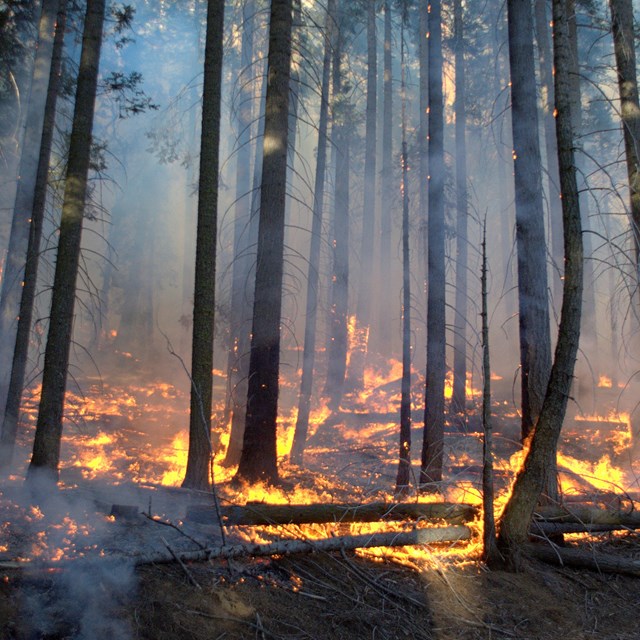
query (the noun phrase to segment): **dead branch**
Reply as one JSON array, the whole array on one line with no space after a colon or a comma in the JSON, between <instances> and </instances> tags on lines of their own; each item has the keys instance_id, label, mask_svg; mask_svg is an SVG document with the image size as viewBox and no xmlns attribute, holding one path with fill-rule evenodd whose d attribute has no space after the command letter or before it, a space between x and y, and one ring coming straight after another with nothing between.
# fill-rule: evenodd
<instances>
[{"instance_id":1,"label":"dead branch","mask_svg":"<svg viewBox=\"0 0 640 640\"><path fill-rule=\"evenodd\" d=\"M536 519L548 522L563 523L570 523L612 525L621 525L621 527L636 528L640 528L640 513L601 509L593 506L585 506L573 505L569 508L554 506L543 506L538 508L535 515Z\"/></svg>"},{"instance_id":2,"label":"dead branch","mask_svg":"<svg viewBox=\"0 0 640 640\"><path fill-rule=\"evenodd\" d=\"M397 503L333 504L276 505L259 503L242 506L221 507L222 520L225 526L236 525L244 525L255 526L277 524L288 524L373 522L383 520L400 520L411 519L433 521L441 520L451 524L461 524L474 518L478 510L471 505L451 503ZM187 510L186 519L201 523L210 523L218 520L213 505L191 505Z\"/></svg>"},{"instance_id":3,"label":"dead branch","mask_svg":"<svg viewBox=\"0 0 640 640\"><path fill-rule=\"evenodd\" d=\"M183 561L203 561L221 558L225 559L252 556L267 556L347 550L362 548L410 546L467 540L471 537L471 530L465 526L451 526L438 528L418 529L408 532L390 532L344 536L315 540L288 539L266 544L252 544L224 545L185 552L175 554ZM171 554L159 552L134 558L134 564L139 565L168 563L176 561Z\"/></svg>"},{"instance_id":4,"label":"dead branch","mask_svg":"<svg viewBox=\"0 0 640 640\"><path fill-rule=\"evenodd\" d=\"M631 526L619 523L615 524L597 524L575 523L559 523L553 522L533 521L530 530L530 535L546 537L574 533L602 533L640 528L640 524Z\"/></svg>"},{"instance_id":5,"label":"dead branch","mask_svg":"<svg viewBox=\"0 0 640 640\"><path fill-rule=\"evenodd\" d=\"M599 553L593 550L587 550L571 548L552 547L548 545L536 544L528 544L525 551L531 556L551 564L565 566L588 569L600 572L621 574L635 576L640 576L640 560L625 558L610 554Z\"/></svg>"}]
</instances>

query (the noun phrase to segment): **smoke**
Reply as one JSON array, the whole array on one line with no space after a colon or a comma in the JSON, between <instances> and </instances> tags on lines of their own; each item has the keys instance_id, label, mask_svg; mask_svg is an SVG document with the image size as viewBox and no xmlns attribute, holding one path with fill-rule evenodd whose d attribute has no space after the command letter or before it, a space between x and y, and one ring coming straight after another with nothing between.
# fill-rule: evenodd
<instances>
[{"instance_id":1,"label":"smoke","mask_svg":"<svg viewBox=\"0 0 640 640\"><path fill-rule=\"evenodd\" d=\"M133 636L127 620L120 617L119 612L135 593L135 581L132 562L123 560L105 560L89 561L79 560L65 565L65 569L44 581L27 571L23 618L31 628L29 637L40 637L52 635L76 638L80 640L94 640L98 638L109 638L113 640L125 640ZM38 570L37 563L32 569Z\"/></svg>"},{"instance_id":2,"label":"smoke","mask_svg":"<svg viewBox=\"0 0 640 640\"><path fill-rule=\"evenodd\" d=\"M43 475L29 478L26 486L17 490L17 495L12 496L14 505L19 504L24 513L19 537L22 557L32 559L25 567L22 581L21 618L25 633L24 637L64 637L82 640L94 640L98 638L125 640L132 637L130 625L121 612L135 594L136 584L133 560L122 556L104 557L109 549L113 549L115 540L124 538L122 527L99 512L96 502L87 495L57 491Z\"/></svg>"}]
</instances>

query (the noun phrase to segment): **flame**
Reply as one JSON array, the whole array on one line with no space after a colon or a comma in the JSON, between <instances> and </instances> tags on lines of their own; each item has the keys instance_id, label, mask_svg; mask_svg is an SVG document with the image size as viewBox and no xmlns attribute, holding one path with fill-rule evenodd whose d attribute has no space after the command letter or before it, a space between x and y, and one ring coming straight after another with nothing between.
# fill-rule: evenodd
<instances>
[{"instance_id":1,"label":"flame","mask_svg":"<svg viewBox=\"0 0 640 640\"><path fill-rule=\"evenodd\" d=\"M612 388L613 384L611 378L605 375L601 375L599 378L598 383L598 387L601 388Z\"/></svg>"}]
</instances>

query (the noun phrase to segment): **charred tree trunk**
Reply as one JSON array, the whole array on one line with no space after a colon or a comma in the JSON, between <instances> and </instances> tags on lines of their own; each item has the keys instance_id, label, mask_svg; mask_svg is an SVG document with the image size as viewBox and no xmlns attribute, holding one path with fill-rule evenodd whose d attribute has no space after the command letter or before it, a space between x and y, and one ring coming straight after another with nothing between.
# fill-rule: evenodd
<instances>
[{"instance_id":1,"label":"charred tree trunk","mask_svg":"<svg viewBox=\"0 0 640 640\"><path fill-rule=\"evenodd\" d=\"M565 276L560 326L551 376L543 404L522 469L518 473L511 496L501 517L498 541L499 551L507 567L519 568L522 547L527 539L531 518L546 481L549 467L555 459L557 444L565 414L579 342L583 276L582 234L575 162L571 112L569 67L570 55L567 18L564 0L553 0L556 132L560 171L563 217L565 264Z\"/></svg>"},{"instance_id":2,"label":"charred tree trunk","mask_svg":"<svg viewBox=\"0 0 640 640\"><path fill-rule=\"evenodd\" d=\"M444 204L444 128L442 74L443 67L441 33L441 0L436 0L431 3L429 18L429 210L428 233L428 281L427 320L427 352L424 430L420 484L430 484L442 480L444 425L444 386L446 371L445 350L446 346L445 327L445 227Z\"/></svg>"},{"instance_id":3,"label":"charred tree trunk","mask_svg":"<svg viewBox=\"0 0 640 640\"><path fill-rule=\"evenodd\" d=\"M55 33L45 107L34 193L24 276L14 351L3 423L0 438L0 468L10 465L14 449L29 348L29 342L36 289L41 237L45 211L49 166L54 130L57 100L59 88L66 19L66 0L61 0L56 20Z\"/></svg>"},{"instance_id":4,"label":"charred tree trunk","mask_svg":"<svg viewBox=\"0 0 640 640\"><path fill-rule=\"evenodd\" d=\"M246 419L242 452L236 478L250 482L263 481L274 483L278 478L277 468L276 427L278 404L278 389L284 243L284 222L286 191L289 89L291 58L292 0L272 0L269 35L268 76L266 96L265 130L260 203L260 217L257 254L256 277Z\"/></svg>"},{"instance_id":5,"label":"charred tree trunk","mask_svg":"<svg viewBox=\"0 0 640 640\"><path fill-rule=\"evenodd\" d=\"M516 234L518 261L518 280L522 409L522 441L529 436L540 412L549 378L551 363L550 333L547 288L546 248L542 198L541 164L538 134L538 121L533 50L532 17L530 0L508 0L509 53L511 74L512 117L514 170L516 198Z\"/></svg>"},{"instance_id":6,"label":"charred tree trunk","mask_svg":"<svg viewBox=\"0 0 640 640\"><path fill-rule=\"evenodd\" d=\"M4 409L8 391L9 377L16 339L16 334L28 247L39 163L41 154L45 106L51 73L55 23L59 5L59 0L43 0L38 27L38 39L25 122L25 133L22 146L8 248L2 275L2 284L0 292L0 406Z\"/></svg>"},{"instance_id":7,"label":"charred tree trunk","mask_svg":"<svg viewBox=\"0 0 640 640\"><path fill-rule=\"evenodd\" d=\"M362 232L360 258L360 282L356 309L355 342L351 351L348 378L348 390L360 390L363 386L371 318L372 279L376 197L376 136L377 68L376 13L376 4L372 1L367 3L367 86L365 140L365 157Z\"/></svg>"},{"instance_id":8,"label":"charred tree trunk","mask_svg":"<svg viewBox=\"0 0 640 640\"><path fill-rule=\"evenodd\" d=\"M215 302L216 252L217 242L219 150L224 18L224 4L216 0L209 0L208 6L205 51L199 181L193 323L189 436L189 446L186 472L182 487L202 490L208 489L210 485L212 449L211 440L211 428Z\"/></svg>"},{"instance_id":9,"label":"charred tree trunk","mask_svg":"<svg viewBox=\"0 0 640 640\"><path fill-rule=\"evenodd\" d=\"M466 380L467 368L466 364L467 344L466 336L467 314L468 228L468 205L466 155L466 106L464 46L462 0L454 0L455 82L455 129L456 151L456 207L457 211L456 232L456 275L454 335L453 390L451 405L454 412L466 415Z\"/></svg>"},{"instance_id":10,"label":"charred tree trunk","mask_svg":"<svg viewBox=\"0 0 640 640\"><path fill-rule=\"evenodd\" d=\"M53 289L52 294L49 330L45 354L41 397L39 407L33 453L29 469L29 478L34 478L40 471L48 481L57 481L66 383L74 313L75 294L90 155L91 139L105 8L105 0L88 0L87 5L71 135Z\"/></svg>"},{"instance_id":11,"label":"charred tree trunk","mask_svg":"<svg viewBox=\"0 0 640 640\"><path fill-rule=\"evenodd\" d=\"M636 66L635 46L633 30L633 13L631 0L610 0L610 6L620 100L620 112L623 128L629 185L632 232L634 243L636 278L640 283L640 153L638 149L640 138L640 110Z\"/></svg>"},{"instance_id":12,"label":"charred tree trunk","mask_svg":"<svg viewBox=\"0 0 640 640\"><path fill-rule=\"evenodd\" d=\"M328 108L331 65L332 24L335 7L335 0L329 0L325 25L325 41L318 136L318 145L314 191L314 201L309 260L306 308L306 318L303 353L303 365L296 425L291 454L291 463L302 465L308 430L315 361L316 334L321 243L327 148Z\"/></svg>"},{"instance_id":13,"label":"charred tree trunk","mask_svg":"<svg viewBox=\"0 0 640 640\"><path fill-rule=\"evenodd\" d=\"M406 21L406 2L404 5L401 41L401 93L402 155L401 159L402 171L402 241L403 275L402 320L402 371L400 417L399 463L396 480L396 493L402 494L407 492L411 479L411 327L411 283L409 238L410 232L409 223L408 165L406 119L406 84L404 32L404 25Z\"/></svg>"}]
</instances>

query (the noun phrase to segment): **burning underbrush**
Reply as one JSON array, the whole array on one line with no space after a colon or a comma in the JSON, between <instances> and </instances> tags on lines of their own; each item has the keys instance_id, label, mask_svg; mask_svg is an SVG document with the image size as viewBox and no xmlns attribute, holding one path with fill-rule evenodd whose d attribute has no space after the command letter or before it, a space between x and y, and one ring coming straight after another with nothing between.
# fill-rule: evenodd
<instances>
[{"instance_id":1,"label":"burning underbrush","mask_svg":"<svg viewBox=\"0 0 640 640\"><path fill-rule=\"evenodd\" d=\"M129 637L138 623L136 637L181 637L177 628L191 629L184 637L197 637L203 622L215 620L223 637L359 637L356 626L376 637L433 637L438 624L457 629L449 636L443 631L437 637L487 637L511 626L508 616L489 615L483 589L509 591L503 582L496 586L479 568L479 518L482 439L475 404L478 394L469 379L467 388L470 411L465 421L451 415L445 442L445 480L437 492L410 496L408 502L424 510L416 516L393 518L394 486L397 461L399 382L392 362L386 369L369 370L364 391L347 397L334 413L319 402L312 416L304 470L287 462L296 420L296 410L284 411L279 422L280 487L233 485L234 469L222 465L228 434L221 405L214 421L217 446L214 468L217 504L212 495L179 489L186 463L188 394L183 388L163 382L120 386L104 381L89 381L84 393L69 396L69 417L63 442L60 491L42 502L22 483L35 416L37 388L26 405L20 448L23 465L0 485L0 564L6 585L22 584L29 595L16 604L23 612L40 611L32 620L35 637L65 637L72 617L75 637ZM558 460L562 500L571 508L604 508L634 516L637 484L631 457L633 442L629 415L607 412L602 415L576 415L568 417ZM448 528L455 532L442 540L396 547L390 544L344 552L339 558L320 550L310 559L220 559L213 565L155 566L189 552L205 559L222 545L275 545L290 541L359 540L389 534L397 538ZM494 402L497 502L504 501L522 454L518 444L519 420L510 403ZM383 510L367 522L345 510L316 521L281 520L250 525L234 524L234 508L258 512L266 505L374 506ZM428 504L468 504L472 510L456 521L452 510L435 517L424 515ZM415 386L413 452L418 451L421 440L420 382ZM450 617L433 614L433 597L466 623L464 634ZM572 533L566 538L594 544L603 534L592 530ZM168 602L161 581L166 580L184 597L184 603ZM61 592L73 594L73 615L60 614ZM606 533L608 545L629 545L628 533ZM381 606L389 613L389 623L366 623ZM67 585L77 566L84 595ZM124 607L129 617L124 628L110 623ZM395 636L392 631L403 615L409 616L406 630ZM106 599L100 612L92 603L104 592L120 594ZM291 608L299 607L305 619L297 622L288 618ZM153 603L132 613L128 603L142 601ZM282 608L263 617L267 600ZM137 587L132 573L137 564L140 581ZM296 635L296 625L308 630L307 635ZM6 630L4 637L28 637ZM206 607L196 593L207 592ZM169 621L165 630L158 620L164 615ZM347 620L349 610L354 617L353 630ZM334 629L323 636L322 628Z\"/></svg>"}]
</instances>

